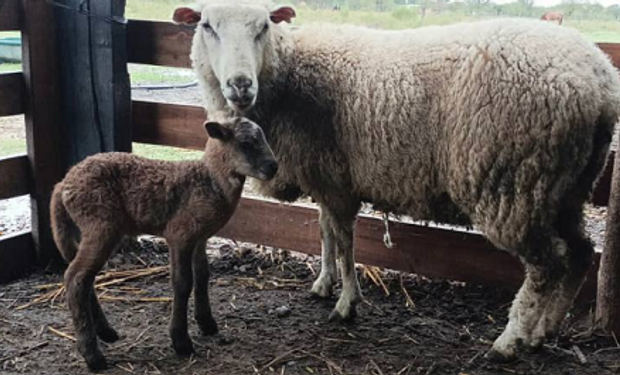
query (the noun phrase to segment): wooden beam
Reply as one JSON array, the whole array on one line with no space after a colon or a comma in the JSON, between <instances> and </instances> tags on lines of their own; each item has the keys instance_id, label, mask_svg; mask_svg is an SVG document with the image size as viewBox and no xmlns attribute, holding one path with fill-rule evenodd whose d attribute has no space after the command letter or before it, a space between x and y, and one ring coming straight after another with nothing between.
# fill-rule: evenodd
<instances>
[{"instance_id":1,"label":"wooden beam","mask_svg":"<svg viewBox=\"0 0 620 375\"><path fill-rule=\"evenodd\" d=\"M20 71L15 73L8 73L0 74L0 117L20 114L24 113L25 107L25 100L26 92L24 78L23 74Z\"/></svg>"},{"instance_id":2,"label":"wooden beam","mask_svg":"<svg viewBox=\"0 0 620 375\"><path fill-rule=\"evenodd\" d=\"M127 27L127 37L128 61L134 63L169 66L170 67L191 68L191 62L189 57L194 28L185 26L178 25L168 22L162 22L139 20L130 20Z\"/></svg>"},{"instance_id":3,"label":"wooden beam","mask_svg":"<svg viewBox=\"0 0 620 375\"><path fill-rule=\"evenodd\" d=\"M0 181L0 200L11 198L22 195L31 194L33 184L30 174L30 170L29 161L27 155L20 155L18 156L6 157L0 158Z\"/></svg>"},{"instance_id":4,"label":"wooden beam","mask_svg":"<svg viewBox=\"0 0 620 375\"><path fill-rule=\"evenodd\" d=\"M21 232L0 238L0 284L9 282L25 274L28 269L35 263L36 256L31 232Z\"/></svg>"},{"instance_id":5,"label":"wooden beam","mask_svg":"<svg viewBox=\"0 0 620 375\"><path fill-rule=\"evenodd\" d=\"M356 235L354 243L357 262L423 275L503 287L516 290L521 284L523 279L523 268L518 259L503 251L495 249L483 236L474 232L465 232L401 222L390 222L390 233L395 246L390 250L383 245L384 224L382 220L367 216L360 216L356 225ZM276 203L258 199L243 198L238 209L231 220L217 235L223 237L317 255L321 253L318 219L318 212L316 208ZM596 292L596 268L594 268L582 290L581 299L592 299Z\"/></svg>"},{"instance_id":6,"label":"wooden beam","mask_svg":"<svg viewBox=\"0 0 620 375\"><path fill-rule=\"evenodd\" d=\"M205 131L202 125L206 118L205 110L201 107L138 101L133 101L132 109L133 141L138 142L179 147L200 150L204 149L207 136Z\"/></svg>"},{"instance_id":7,"label":"wooden beam","mask_svg":"<svg viewBox=\"0 0 620 375\"><path fill-rule=\"evenodd\" d=\"M597 43L598 47L609 56L613 64L618 68L620 68L620 43Z\"/></svg>"},{"instance_id":8,"label":"wooden beam","mask_svg":"<svg viewBox=\"0 0 620 375\"><path fill-rule=\"evenodd\" d=\"M59 105L58 66L56 57L55 20L52 5L45 0L21 0L25 16L22 32L23 69L28 95L25 114L28 156L34 183L34 188L31 195L32 225L32 235L39 265L47 265L50 260L59 257L51 234L49 218L49 201L54 184L62 178L63 172L61 157L61 130L59 118Z\"/></svg>"},{"instance_id":9,"label":"wooden beam","mask_svg":"<svg viewBox=\"0 0 620 375\"><path fill-rule=\"evenodd\" d=\"M22 29L22 19L23 12L22 12L20 0L4 0L0 2L0 31L16 31Z\"/></svg>"},{"instance_id":10,"label":"wooden beam","mask_svg":"<svg viewBox=\"0 0 620 375\"><path fill-rule=\"evenodd\" d=\"M597 320L603 328L620 336L620 152L616 155L609 207L607 214L607 221L604 250L602 255L598 280L599 287L597 297L597 305L596 314Z\"/></svg>"},{"instance_id":11,"label":"wooden beam","mask_svg":"<svg viewBox=\"0 0 620 375\"><path fill-rule=\"evenodd\" d=\"M125 25L121 23L105 22L100 19L89 17L69 9L59 7L54 10L58 22L56 29L58 40L62 41L58 46L58 54L61 94L60 100L63 129L63 163L66 170L88 156L102 152L118 151L131 152L131 91L127 69ZM83 5L87 6L84 10L113 20L122 19L126 0L96 1L65 0L64 4L74 9L78 9Z\"/></svg>"},{"instance_id":12,"label":"wooden beam","mask_svg":"<svg viewBox=\"0 0 620 375\"><path fill-rule=\"evenodd\" d=\"M598 206L607 206L608 204L611 191L612 176L614 168L615 162L615 154L617 154L613 151L609 153L609 154L607 163L598 180L595 186L591 199L591 203Z\"/></svg>"}]
</instances>

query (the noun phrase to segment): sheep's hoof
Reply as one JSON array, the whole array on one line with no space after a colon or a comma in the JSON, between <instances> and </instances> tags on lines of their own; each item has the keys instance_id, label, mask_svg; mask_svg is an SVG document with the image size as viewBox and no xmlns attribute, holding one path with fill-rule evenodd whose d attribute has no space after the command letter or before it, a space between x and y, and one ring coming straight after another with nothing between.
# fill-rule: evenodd
<instances>
[{"instance_id":1,"label":"sheep's hoof","mask_svg":"<svg viewBox=\"0 0 620 375\"><path fill-rule=\"evenodd\" d=\"M213 318L208 318L210 319L205 319L201 322L200 320L198 323L199 327L203 335L208 336L214 335L218 333L219 331L218 326L216 322Z\"/></svg>"},{"instance_id":2,"label":"sheep's hoof","mask_svg":"<svg viewBox=\"0 0 620 375\"><path fill-rule=\"evenodd\" d=\"M97 336L103 341L107 343L112 343L118 341L120 338L119 334L112 328L110 327L104 327L106 328L101 328L97 330Z\"/></svg>"},{"instance_id":3,"label":"sheep's hoof","mask_svg":"<svg viewBox=\"0 0 620 375\"><path fill-rule=\"evenodd\" d=\"M173 348L177 355L181 356L182 357L187 357L194 353L195 353L192 341L188 338L189 339L179 340L173 340Z\"/></svg>"},{"instance_id":4,"label":"sheep's hoof","mask_svg":"<svg viewBox=\"0 0 620 375\"><path fill-rule=\"evenodd\" d=\"M355 306L351 306L351 307L348 311L348 312L343 315L336 309L332 310L332 311L329 316L328 321L331 322L352 322L357 315L357 311Z\"/></svg>"},{"instance_id":5,"label":"sheep's hoof","mask_svg":"<svg viewBox=\"0 0 620 375\"><path fill-rule=\"evenodd\" d=\"M311 298L322 299L327 299L333 296L333 283L328 283L319 278L314 283L310 291Z\"/></svg>"},{"instance_id":6,"label":"sheep's hoof","mask_svg":"<svg viewBox=\"0 0 620 375\"><path fill-rule=\"evenodd\" d=\"M513 353L503 353L495 349L491 349L485 354L485 358L486 358L490 361L496 363L508 363L513 361L516 359L516 355Z\"/></svg>"},{"instance_id":7,"label":"sheep's hoof","mask_svg":"<svg viewBox=\"0 0 620 375\"><path fill-rule=\"evenodd\" d=\"M89 369L94 372L101 371L107 369L107 363L105 358L99 350L93 353L83 356Z\"/></svg>"}]
</instances>

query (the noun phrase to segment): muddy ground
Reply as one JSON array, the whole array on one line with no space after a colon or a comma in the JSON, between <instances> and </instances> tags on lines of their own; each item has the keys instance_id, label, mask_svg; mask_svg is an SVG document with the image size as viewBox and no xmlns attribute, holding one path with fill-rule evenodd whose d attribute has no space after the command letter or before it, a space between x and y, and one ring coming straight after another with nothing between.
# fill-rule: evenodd
<instances>
[{"instance_id":1,"label":"muddy ground","mask_svg":"<svg viewBox=\"0 0 620 375\"><path fill-rule=\"evenodd\" d=\"M171 293L167 272L133 279L104 287L99 290L103 306L112 324L124 336L118 343L101 345L111 367L103 374L159 374L182 375L205 374L231 375L244 374L410 374L497 375L501 374L600 375L620 373L620 347L614 338L587 329L590 316L587 309L572 314L565 324L560 338L549 343L538 353L525 353L515 362L503 365L489 363L483 356L504 326L512 292L491 288L406 275L379 270L374 276L385 283L385 289L359 268L365 300L359 307L359 315L352 324L328 323L327 318L336 300L314 300L307 295L319 265L315 258L244 244L240 246L226 240L212 239L208 247L213 269L211 300L221 333L214 337L201 337L192 319L189 332L195 340L197 355L190 358L179 358L172 352L167 332ZM86 367L69 337L73 332L63 295L20 309L38 296L55 288L42 291L37 286L59 282L61 274L49 271L0 287L0 374L88 374ZM113 258L105 272L133 269L150 269L167 264L166 248L159 242L143 241L143 249L123 251ZM414 305L408 305L405 289Z\"/></svg>"}]
</instances>

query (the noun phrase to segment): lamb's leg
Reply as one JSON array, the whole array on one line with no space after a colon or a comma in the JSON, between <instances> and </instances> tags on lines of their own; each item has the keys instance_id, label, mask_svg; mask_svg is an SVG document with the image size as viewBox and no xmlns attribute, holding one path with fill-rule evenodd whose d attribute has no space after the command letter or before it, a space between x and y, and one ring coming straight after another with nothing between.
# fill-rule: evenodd
<instances>
[{"instance_id":1,"label":"lamb's leg","mask_svg":"<svg viewBox=\"0 0 620 375\"><path fill-rule=\"evenodd\" d=\"M329 321L340 320L352 320L356 315L356 305L360 302L362 297L359 282L356 274L353 247L353 232L354 218L333 218L335 239L341 262L342 286L342 293L334 309L329 316Z\"/></svg>"},{"instance_id":2,"label":"lamb's leg","mask_svg":"<svg viewBox=\"0 0 620 375\"><path fill-rule=\"evenodd\" d=\"M192 257L196 246L181 239L167 238L170 249L170 258L171 278L173 290L173 303L169 331L173 347L177 354L183 356L188 356L194 352L193 345L188 333L187 313L188 307L188 302L193 286Z\"/></svg>"},{"instance_id":3,"label":"lamb's leg","mask_svg":"<svg viewBox=\"0 0 620 375\"><path fill-rule=\"evenodd\" d=\"M98 346L96 329L93 319L92 302L93 284L96 275L103 266L120 239L110 230L102 229L99 233L84 233L77 255L65 272L65 281L68 305L71 313L77 341L78 350L85 360L89 368L94 371L105 369L107 365L106 361Z\"/></svg>"},{"instance_id":4,"label":"lamb's leg","mask_svg":"<svg viewBox=\"0 0 620 375\"><path fill-rule=\"evenodd\" d=\"M336 250L334 234L330 220L330 216L328 213L328 209L323 205L321 205L320 217L319 221L322 239L321 271L317 279L314 283L311 289L311 293L315 296L322 298L330 297L333 293L333 287L337 280L336 257Z\"/></svg>"},{"instance_id":5,"label":"lamb's leg","mask_svg":"<svg viewBox=\"0 0 620 375\"><path fill-rule=\"evenodd\" d=\"M117 341L119 337L118 333L112 328L107 319L98 300L96 293L93 287L90 294L90 299L91 309L96 331L98 337L105 342L110 343Z\"/></svg>"},{"instance_id":6,"label":"lamb's leg","mask_svg":"<svg viewBox=\"0 0 620 375\"><path fill-rule=\"evenodd\" d=\"M537 325L551 301L551 298L558 287L560 281L566 273L565 261L567 250L565 242L558 237L552 237L548 246L542 246L536 256L526 260L526 278L514 301L509 314L509 321L504 331L495 342L492 349L486 356L495 361L509 361L515 358L518 345L532 346Z\"/></svg>"},{"instance_id":7,"label":"lamb's leg","mask_svg":"<svg viewBox=\"0 0 620 375\"><path fill-rule=\"evenodd\" d=\"M204 242L200 241L198 246L194 249L193 258L194 295L195 305L195 318L201 331L205 335L215 335L218 331L217 324L212 315L209 297L209 284L210 272L208 260L206 254Z\"/></svg>"}]
</instances>

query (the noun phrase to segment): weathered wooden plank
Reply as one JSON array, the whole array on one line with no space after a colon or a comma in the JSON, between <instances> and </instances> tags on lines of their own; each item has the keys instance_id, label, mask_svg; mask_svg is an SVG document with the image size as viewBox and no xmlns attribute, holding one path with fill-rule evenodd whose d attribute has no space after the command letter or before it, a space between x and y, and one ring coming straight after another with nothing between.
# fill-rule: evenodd
<instances>
[{"instance_id":1,"label":"weathered wooden plank","mask_svg":"<svg viewBox=\"0 0 620 375\"><path fill-rule=\"evenodd\" d=\"M65 169L98 152L120 151L131 152L131 142L130 109L131 105L129 76L127 70L125 25L117 22L106 22L100 18L123 19L125 0L103 1L90 1L84 10L97 15L97 18L86 16L71 10L81 8L83 1L78 0L62 0L63 4L71 8L58 7L54 10L57 19L58 57L60 69L61 112L63 127L63 161Z\"/></svg>"},{"instance_id":2,"label":"weathered wooden plank","mask_svg":"<svg viewBox=\"0 0 620 375\"><path fill-rule=\"evenodd\" d=\"M482 235L472 232L454 231L408 223L392 222L390 226L390 234L395 246L388 250L383 243L384 225L382 220L366 216L360 216L356 225L355 249L357 262L433 277L437 277L515 289L519 287L523 279L523 268L518 259L503 251L495 249ZM297 251L319 256L321 250L318 220L318 210L314 208L269 202L264 200L244 198L232 219L217 235L227 238ZM590 299L596 294L596 268L594 268L584 286L581 298Z\"/></svg>"},{"instance_id":3,"label":"weathered wooden plank","mask_svg":"<svg viewBox=\"0 0 620 375\"><path fill-rule=\"evenodd\" d=\"M607 206L608 204L611 191L611 186L612 176L614 168L615 162L615 152L611 151L608 157L608 161L605 168L602 172L595 186L591 199L591 203L598 206Z\"/></svg>"},{"instance_id":4,"label":"weathered wooden plank","mask_svg":"<svg viewBox=\"0 0 620 375\"><path fill-rule=\"evenodd\" d=\"M36 256L33 240L31 232L22 232L0 238L0 284L9 282L25 274L28 269L33 266Z\"/></svg>"},{"instance_id":5,"label":"weathered wooden plank","mask_svg":"<svg viewBox=\"0 0 620 375\"><path fill-rule=\"evenodd\" d=\"M19 72L14 73L8 73L0 74L0 117L20 114L24 113L25 107L25 98L26 92L23 73Z\"/></svg>"},{"instance_id":6,"label":"weathered wooden plank","mask_svg":"<svg viewBox=\"0 0 620 375\"><path fill-rule=\"evenodd\" d=\"M62 178L63 172L61 157L61 128L59 118L59 102L58 65L56 56L55 21L52 5L45 0L22 0L25 17L22 30L23 68L27 91L26 109L25 114L29 164L31 168L34 184L34 188L31 195L32 225L32 235L39 264L46 265L52 259L59 256L52 238L49 219L49 201L54 184Z\"/></svg>"},{"instance_id":7,"label":"weathered wooden plank","mask_svg":"<svg viewBox=\"0 0 620 375\"><path fill-rule=\"evenodd\" d=\"M21 6L20 0L2 0L0 3L0 31L15 31L20 30L22 26L23 14Z\"/></svg>"},{"instance_id":8,"label":"weathered wooden plank","mask_svg":"<svg viewBox=\"0 0 620 375\"><path fill-rule=\"evenodd\" d=\"M604 248L601 260L598 282L600 287L597 294L597 306L596 313L597 321L601 324L603 328L616 334L620 334L620 152L616 157L616 164L614 169L610 200L607 219L607 223Z\"/></svg>"},{"instance_id":9,"label":"weathered wooden plank","mask_svg":"<svg viewBox=\"0 0 620 375\"><path fill-rule=\"evenodd\" d=\"M620 68L620 43L597 43L598 47L609 56L612 62L616 67Z\"/></svg>"},{"instance_id":10,"label":"weathered wooden plank","mask_svg":"<svg viewBox=\"0 0 620 375\"><path fill-rule=\"evenodd\" d=\"M0 200L28 194L32 191L33 184L31 179L29 161L27 155L21 155L17 156L7 157L0 158Z\"/></svg>"},{"instance_id":11,"label":"weathered wooden plank","mask_svg":"<svg viewBox=\"0 0 620 375\"><path fill-rule=\"evenodd\" d=\"M190 27L178 25L168 22L162 22L139 20L130 20L127 27L127 40L128 58L129 62L135 63L168 66L172 67L191 68L191 62L189 57L194 29Z\"/></svg>"},{"instance_id":12,"label":"weathered wooden plank","mask_svg":"<svg viewBox=\"0 0 620 375\"><path fill-rule=\"evenodd\" d=\"M203 150L207 139L206 133L202 125L206 118L204 109L196 106L178 105L160 103L137 101L133 101L132 110L133 138L135 142L138 142Z\"/></svg>"}]
</instances>

